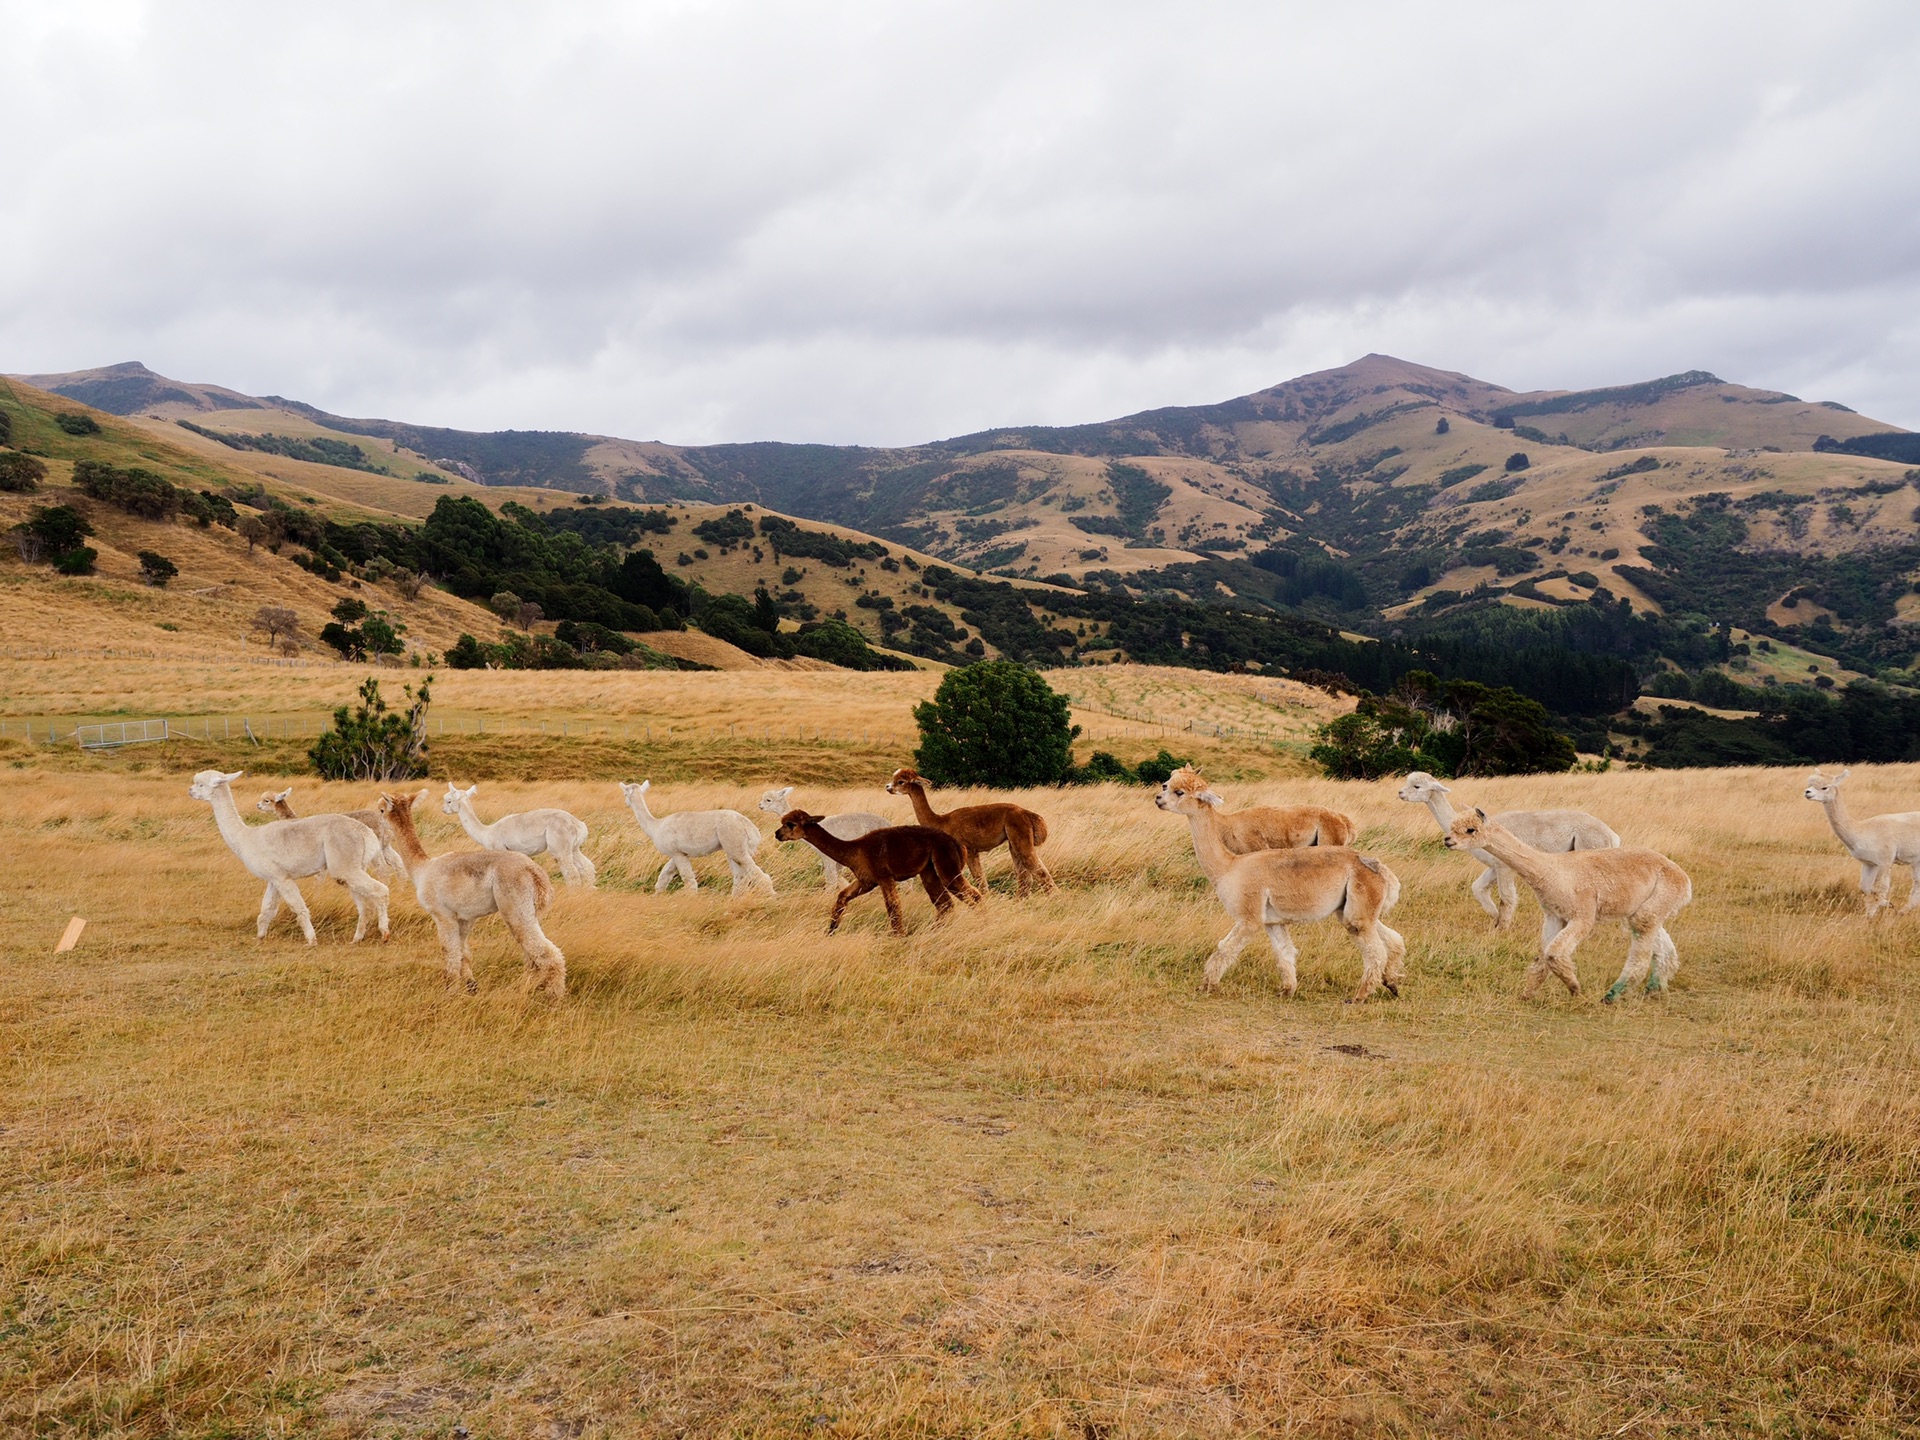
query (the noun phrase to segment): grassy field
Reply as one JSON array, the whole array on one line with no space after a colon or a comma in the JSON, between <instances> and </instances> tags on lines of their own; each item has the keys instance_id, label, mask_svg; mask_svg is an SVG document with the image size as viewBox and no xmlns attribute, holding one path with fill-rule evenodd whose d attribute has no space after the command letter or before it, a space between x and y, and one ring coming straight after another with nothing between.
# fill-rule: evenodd
<instances>
[{"instance_id":1,"label":"grassy field","mask_svg":"<svg viewBox=\"0 0 1920 1440\"><path fill-rule=\"evenodd\" d=\"M1670 997L1604 1010L1593 1001L1624 953L1617 931L1588 942L1585 1000L1517 1001L1530 935L1492 936L1430 819L1380 785L1230 785L1234 805L1291 797L1342 805L1402 878L1411 975L1400 1002L1342 1006L1358 960L1339 929L1302 929L1302 997L1282 1002L1260 951L1202 997L1198 969L1225 923L1196 871L1185 829L1137 787L1038 793L1058 894L1018 903L999 855L988 902L939 928L917 893L899 941L870 896L830 940L813 857L767 842L778 899L730 901L710 859L698 895L650 893L656 861L605 778L482 786L482 813L558 802L589 821L602 888L558 893L547 927L570 961L565 1002L524 999L517 955L493 921L481 930L477 997L444 993L428 923L397 886L393 944L355 948L344 894L309 883L322 944L251 934L258 895L176 773L84 774L8 748L7 885L0 887L1 1429L15 1434L216 1435L1899 1435L1920 1424L1920 1180L1914 919L1862 920L1853 871L1792 773L1614 773L1459 785L1459 799L1586 806L1689 868L1699 898L1674 929L1684 961ZM752 804L765 775L656 788L662 808ZM1920 766L1857 772L1856 811L1909 807ZM869 782L800 795L808 805L906 811ZM348 808L368 790L302 784L303 809ZM70 914L91 922L78 949L51 953ZM465 844L435 807L429 849Z\"/></svg>"}]
</instances>

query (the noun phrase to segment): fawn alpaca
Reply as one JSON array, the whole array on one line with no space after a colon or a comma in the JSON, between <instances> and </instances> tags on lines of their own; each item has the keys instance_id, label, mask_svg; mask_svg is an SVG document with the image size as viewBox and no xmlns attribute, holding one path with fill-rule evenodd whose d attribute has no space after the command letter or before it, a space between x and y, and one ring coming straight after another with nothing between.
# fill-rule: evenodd
<instances>
[{"instance_id":1,"label":"fawn alpaca","mask_svg":"<svg viewBox=\"0 0 1920 1440\"><path fill-rule=\"evenodd\" d=\"M426 856L411 812L429 796L425 788L411 797L382 794L377 806L406 861L419 903L434 921L443 949L443 959L448 985L463 984L470 993L478 989L471 966L470 929L474 921L497 912L523 950L529 989L537 985L555 998L565 995L565 957L540 928L539 919L550 903L554 884L543 867L525 855L514 851L483 851Z\"/></svg>"},{"instance_id":2,"label":"fawn alpaca","mask_svg":"<svg viewBox=\"0 0 1920 1440\"><path fill-rule=\"evenodd\" d=\"M1048 832L1044 817L1013 803L999 802L963 807L944 814L933 811L926 797L927 782L911 768L898 768L885 788L889 794L906 794L910 800L919 825L946 833L964 846L974 886L984 893L985 883L982 853L1007 843L1015 865L1017 894L1024 897L1034 882L1049 890L1055 889L1053 879L1038 854L1038 847L1046 841Z\"/></svg>"},{"instance_id":3,"label":"fawn alpaca","mask_svg":"<svg viewBox=\"0 0 1920 1440\"><path fill-rule=\"evenodd\" d=\"M1622 847L1549 854L1531 847L1477 807L1457 814L1444 842L1450 850L1486 850L1510 868L1532 889L1545 913L1538 958L1528 970L1522 994L1534 998L1549 971L1559 977L1574 996L1581 992L1573 955L1600 920L1620 920L1629 932L1629 947L1623 970L1602 999L1609 1004L1625 995L1633 984L1645 978L1648 994L1666 989L1679 964L1678 951L1666 927L1692 899L1691 879L1675 862L1650 849Z\"/></svg>"},{"instance_id":4,"label":"fawn alpaca","mask_svg":"<svg viewBox=\"0 0 1920 1440\"><path fill-rule=\"evenodd\" d=\"M1359 831L1353 819L1341 812L1313 805L1254 807L1230 813L1224 809L1224 801L1215 794L1213 802L1219 822L1217 830L1228 851L1239 856L1257 851L1313 847L1351 846Z\"/></svg>"},{"instance_id":5,"label":"fawn alpaca","mask_svg":"<svg viewBox=\"0 0 1920 1440\"><path fill-rule=\"evenodd\" d=\"M848 812L824 817L821 823L828 833L842 840L856 839L875 830L888 827L892 822L881 816L870 812ZM765 791L758 804L758 810L780 817L791 809L790 798L795 787L788 786ZM823 878L827 888L837 890L850 881L851 873L821 851Z\"/></svg>"},{"instance_id":6,"label":"fawn alpaca","mask_svg":"<svg viewBox=\"0 0 1920 1440\"><path fill-rule=\"evenodd\" d=\"M1817 771L1804 792L1805 798L1822 804L1834 833L1861 866L1861 889L1867 897L1866 913L1871 916L1889 907L1894 865L1907 865L1911 881L1908 901L1901 913L1913 911L1920 903L1920 871L1914 868L1920 861L1920 813L1912 812L1884 814L1860 820L1853 819L1846 809L1839 790L1851 771L1846 768L1828 780Z\"/></svg>"},{"instance_id":7,"label":"fawn alpaca","mask_svg":"<svg viewBox=\"0 0 1920 1440\"><path fill-rule=\"evenodd\" d=\"M374 832L358 821L335 814L280 821L249 828L241 818L230 787L244 772L226 773L210 770L197 773L189 787L190 797L210 804L221 836L251 874L266 882L257 924L257 937L264 938L283 901L294 915L308 944L316 943L310 914L296 882L298 878L325 873L349 889L357 911L355 943L365 937L371 906L383 941L389 937L388 888L366 872L381 859L381 842Z\"/></svg>"},{"instance_id":8,"label":"fawn alpaca","mask_svg":"<svg viewBox=\"0 0 1920 1440\"><path fill-rule=\"evenodd\" d=\"M588 826L570 813L556 808L542 808L504 816L490 825L480 821L471 803L477 784L460 791L450 780L443 801L443 812L458 817L467 834L486 850L515 852L528 856L552 852L567 883L580 883L592 889L596 883L596 868L580 848L589 836Z\"/></svg>"},{"instance_id":9,"label":"fawn alpaca","mask_svg":"<svg viewBox=\"0 0 1920 1440\"><path fill-rule=\"evenodd\" d=\"M376 808L366 808L344 813L346 817L358 821L374 832L382 843L382 858L380 864L394 874L404 874L404 867L394 847L385 821ZM289 803L294 788L290 786L278 792L264 791L256 803L256 810L288 820L300 818Z\"/></svg>"},{"instance_id":10,"label":"fawn alpaca","mask_svg":"<svg viewBox=\"0 0 1920 1440\"><path fill-rule=\"evenodd\" d=\"M1197 860L1234 923L1206 964L1204 984L1214 991L1256 930L1264 930L1272 946L1284 994L1291 998L1297 991L1297 950L1289 925L1338 915L1362 956L1362 976L1348 1003L1366 1000L1378 987L1395 996L1406 972L1404 937L1383 922L1400 895L1400 880L1382 863L1346 847L1326 846L1265 850L1238 856L1226 847L1220 799L1192 767L1182 767L1165 782L1154 799L1159 808L1188 818Z\"/></svg>"},{"instance_id":11,"label":"fawn alpaca","mask_svg":"<svg viewBox=\"0 0 1920 1440\"><path fill-rule=\"evenodd\" d=\"M638 824L658 851L667 857L654 888L658 894L668 889L677 872L688 891L698 890L698 882L689 858L724 851L732 876L732 893L737 896L744 887L760 889L770 896L775 892L771 878L753 859L763 836L749 816L733 810L686 811L658 817L651 812L646 797L651 780L637 784L621 783L620 789Z\"/></svg>"},{"instance_id":12,"label":"fawn alpaca","mask_svg":"<svg viewBox=\"0 0 1920 1440\"><path fill-rule=\"evenodd\" d=\"M823 818L797 809L784 814L774 836L783 843L801 839L851 872L854 879L835 896L827 931L834 934L850 901L875 888L880 888L894 934L907 934L897 890L898 882L918 876L940 919L951 913L953 893L973 904L981 897L965 878L965 848L945 833L921 826L886 827L851 840L843 840L824 829Z\"/></svg>"},{"instance_id":13,"label":"fawn alpaca","mask_svg":"<svg viewBox=\"0 0 1920 1440\"><path fill-rule=\"evenodd\" d=\"M1620 837L1596 817L1579 810L1558 809L1538 811L1504 811L1492 817L1524 843L1542 851L1553 853L1620 847ZM1513 871L1489 852L1477 849L1471 853L1485 868L1472 884L1471 894L1494 920L1496 930L1505 930L1513 922L1519 900ZM1397 797L1403 801L1426 805L1445 833L1451 827L1457 813L1448 798L1449 788L1427 772L1411 771Z\"/></svg>"}]
</instances>

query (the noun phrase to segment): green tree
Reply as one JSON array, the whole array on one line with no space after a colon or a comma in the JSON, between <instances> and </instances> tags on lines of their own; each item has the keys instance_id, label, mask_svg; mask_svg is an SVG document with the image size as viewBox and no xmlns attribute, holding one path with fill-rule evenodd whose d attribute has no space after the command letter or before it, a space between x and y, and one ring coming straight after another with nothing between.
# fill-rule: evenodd
<instances>
[{"instance_id":1,"label":"green tree","mask_svg":"<svg viewBox=\"0 0 1920 1440\"><path fill-rule=\"evenodd\" d=\"M455 644L447 650L445 659L449 668L462 670L483 669L487 664L487 656L479 641L472 634L462 633Z\"/></svg>"},{"instance_id":2,"label":"green tree","mask_svg":"<svg viewBox=\"0 0 1920 1440\"><path fill-rule=\"evenodd\" d=\"M13 525L12 530L21 558L29 563L52 562L58 567L62 557L84 553L89 557L86 569L71 573L90 573L93 551L82 544L84 538L95 533L85 516L71 506L35 506L28 520Z\"/></svg>"},{"instance_id":3,"label":"green tree","mask_svg":"<svg viewBox=\"0 0 1920 1440\"><path fill-rule=\"evenodd\" d=\"M333 728L323 733L308 753L317 773L327 779L384 782L425 777L428 772L427 716L432 679L430 675L421 685L417 694L410 685L404 688L408 703L404 712L389 711L375 679L370 677L360 686L358 707L340 706L335 711Z\"/></svg>"},{"instance_id":4,"label":"green tree","mask_svg":"<svg viewBox=\"0 0 1920 1440\"><path fill-rule=\"evenodd\" d=\"M1015 787L1055 784L1068 777L1072 769L1071 746L1079 728L1071 725L1068 700L1053 690L1038 673L1015 662L1000 660L953 669L944 677L933 700L916 705L913 715L922 737L914 759L919 772L937 784Z\"/></svg>"},{"instance_id":5,"label":"green tree","mask_svg":"<svg viewBox=\"0 0 1920 1440\"><path fill-rule=\"evenodd\" d=\"M141 550L137 556L143 577L148 584L157 588L164 588L170 580L178 575L178 565L167 557L152 550Z\"/></svg>"},{"instance_id":6,"label":"green tree","mask_svg":"<svg viewBox=\"0 0 1920 1440\"><path fill-rule=\"evenodd\" d=\"M45 464L33 457L14 450L0 455L0 492L15 493L29 493L37 489L40 482L46 478L47 470Z\"/></svg>"}]
</instances>

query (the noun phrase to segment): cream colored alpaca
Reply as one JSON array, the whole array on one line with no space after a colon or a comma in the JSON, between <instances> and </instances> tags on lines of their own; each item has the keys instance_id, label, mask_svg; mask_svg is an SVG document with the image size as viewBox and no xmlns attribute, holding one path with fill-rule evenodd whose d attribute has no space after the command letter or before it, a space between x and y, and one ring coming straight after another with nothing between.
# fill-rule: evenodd
<instances>
[{"instance_id":1,"label":"cream colored alpaca","mask_svg":"<svg viewBox=\"0 0 1920 1440\"><path fill-rule=\"evenodd\" d=\"M846 812L825 817L819 822L829 835L842 840L853 840L894 823L884 817L868 812ZM758 804L758 810L782 817L795 807L789 802L795 786L766 790ZM853 881L853 873L822 852L815 852L821 855L826 888L837 891Z\"/></svg>"},{"instance_id":2,"label":"cream colored alpaca","mask_svg":"<svg viewBox=\"0 0 1920 1440\"><path fill-rule=\"evenodd\" d=\"M1223 801L1193 767L1184 767L1184 773L1213 799L1219 821L1218 832L1228 851L1239 856L1259 851L1324 846L1351 846L1359 831L1354 821L1344 813L1320 806L1253 807L1228 814Z\"/></svg>"},{"instance_id":3,"label":"cream colored alpaca","mask_svg":"<svg viewBox=\"0 0 1920 1440\"><path fill-rule=\"evenodd\" d=\"M412 797L383 794L377 805L405 859L420 905L433 918L442 946L448 985L464 984L470 993L477 988L471 965L470 929L474 921L498 912L523 951L530 989L538 986L557 998L565 994L565 957L540 928L539 917L550 904L554 886L543 866L515 851L485 851L426 856L411 812L429 796L424 788Z\"/></svg>"},{"instance_id":4,"label":"cream colored alpaca","mask_svg":"<svg viewBox=\"0 0 1920 1440\"><path fill-rule=\"evenodd\" d=\"M737 896L743 888L757 888L772 896L775 890L771 878L753 859L763 836L749 816L733 810L686 811L657 817L651 813L646 797L651 781L643 781L636 785L622 782L621 792L641 829L666 860L656 883L656 894L666 891L677 873L689 892L699 887L689 858L724 851L733 878L732 893Z\"/></svg>"},{"instance_id":5,"label":"cream colored alpaca","mask_svg":"<svg viewBox=\"0 0 1920 1440\"><path fill-rule=\"evenodd\" d=\"M1363 975L1349 1003L1364 1000L1382 986L1395 997L1405 973L1405 939L1383 922L1399 898L1400 882L1383 863L1344 847L1325 846L1265 850L1238 856L1226 848L1219 799L1190 768L1182 768L1162 786L1154 801L1160 809L1188 817L1197 859L1234 924L1218 944L1205 969L1205 988L1215 990L1257 928L1265 931L1272 946L1284 994L1291 998L1297 991L1297 949L1287 926L1338 915L1360 949Z\"/></svg>"},{"instance_id":6,"label":"cream colored alpaca","mask_svg":"<svg viewBox=\"0 0 1920 1440\"><path fill-rule=\"evenodd\" d=\"M1666 989L1679 964L1678 951L1665 926L1692 900L1692 884L1685 872L1667 857L1649 849L1627 847L1549 854L1528 845L1478 808L1458 813L1444 842L1449 849L1491 852L1532 888L1545 914L1539 956L1528 971L1522 995L1535 997L1548 972L1558 975L1573 996L1580 993L1574 953L1600 920L1621 920L1631 940L1623 969L1602 1000L1612 1004L1643 978L1649 994Z\"/></svg>"},{"instance_id":7,"label":"cream colored alpaca","mask_svg":"<svg viewBox=\"0 0 1920 1440\"><path fill-rule=\"evenodd\" d=\"M1907 865L1911 882L1908 902L1902 909L1903 914L1920 907L1920 871L1914 868L1920 860L1920 812L1885 814L1855 821L1847 812L1839 790L1851 771L1845 768L1829 780L1817 772L1805 790L1804 797L1822 804L1834 833L1861 866L1861 889L1867 897L1866 914L1872 915L1889 906L1894 865Z\"/></svg>"},{"instance_id":8,"label":"cream colored alpaca","mask_svg":"<svg viewBox=\"0 0 1920 1440\"><path fill-rule=\"evenodd\" d=\"M404 867L398 854L393 847L392 838L386 822L377 809L367 808L344 813L347 817L366 825L382 841L382 865L393 874L404 874ZM291 786L278 792L264 791L256 803L256 810L288 820L300 818L290 805L290 797L293 790Z\"/></svg>"},{"instance_id":9,"label":"cream colored alpaca","mask_svg":"<svg viewBox=\"0 0 1920 1440\"><path fill-rule=\"evenodd\" d=\"M249 827L241 818L230 787L244 772L198 772L189 786L190 797L209 803L221 836L252 875L266 882L257 924L257 935L264 939L283 901L294 915L308 944L314 944L316 936L308 909L296 883L299 878L324 873L346 886L358 912L354 942L365 938L371 905L382 941L389 937L388 888L366 872L381 859L380 839L362 823L340 815L325 815Z\"/></svg>"},{"instance_id":10,"label":"cream colored alpaca","mask_svg":"<svg viewBox=\"0 0 1920 1440\"><path fill-rule=\"evenodd\" d=\"M596 867L580 849L590 834L586 824L562 809L544 808L506 815L490 825L480 821L471 803L477 784L460 790L449 781L443 800L443 812L458 817L470 838L487 850L510 851L529 856L552 852L568 884L581 883L592 889L596 883Z\"/></svg>"},{"instance_id":11,"label":"cream colored alpaca","mask_svg":"<svg viewBox=\"0 0 1920 1440\"><path fill-rule=\"evenodd\" d=\"M1547 853L1620 847L1620 837L1600 820L1585 811L1557 809L1536 811L1504 811L1492 817L1524 843ZM1510 927L1519 904L1514 872L1488 852L1475 850L1472 856L1486 867L1472 884L1471 894L1495 921L1496 931ZM1448 798L1450 788L1426 772L1411 772L1397 795L1400 800L1427 806L1445 834L1457 814Z\"/></svg>"}]
</instances>

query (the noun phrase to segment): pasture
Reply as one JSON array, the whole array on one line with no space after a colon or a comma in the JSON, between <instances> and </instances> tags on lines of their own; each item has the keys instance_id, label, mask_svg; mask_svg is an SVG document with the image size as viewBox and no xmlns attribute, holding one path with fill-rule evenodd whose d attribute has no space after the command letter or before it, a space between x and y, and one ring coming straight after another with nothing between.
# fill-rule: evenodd
<instances>
[{"instance_id":1,"label":"pasture","mask_svg":"<svg viewBox=\"0 0 1920 1440\"><path fill-rule=\"evenodd\" d=\"M559 888L545 928L569 959L565 1001L522 996L518 953L496 920L476 930L477 996L444 990L430 923L395 879L391 946L348 946L353 910L338 886L307 881L320 946L285 924L254 941L258 893L187 792L188 749L111 766L9 746L0 897L1 1205L0 1429L25 1435L675 1435L1896 1435L1920 1425L1920 994L1914 917L1862 920L1855 871L1793 771L1626 772L1457 784L1463 803L1583 806L1688 869L1699 897L1674 928L1683 961L1670 996L1602 1008L1625 938L1602 930L1580 954L1584 998L1516 999L1539 911L1498 938L1466 892L1476 866L1442 849L1432 817L1378 785L1283 779L1222 785L1232 805L1302 799L1346 809L1401 878L1410 975L1400 1000L1343 1006L1359 960L1338 926L1301 926L1301 995L1283 1002L1263 943L1205 997L1199 968L1227 923L1195 866L1186 826L1133 786L1018 794L1048 817L1055 893L1016 901L1005 850L989 857L990 898L938 928L918 887L904 894L911 936L890 937L877 895L857 901L831 940L813 853L764 842L778 898L729 900L721 857L699 860L700 893L652 895L653 851L605 778L482 783L480 813L561 804L589 822L600 889ZM808 807L905 815L877 750L840 755L836 789L799 792ZM657 808L752 807L785 760L773 749L728 782L655 783ZM1911 808L1920 766L1855 771L1854 813ZM299 783L301 813L365 804L370 788ZM437 807L420 827L432 853L469 843ZM551 774L583 774L564 741L548 740ZM90 920L76 950L51 953L70 915Z\"/></svg>"}]
</instances>

